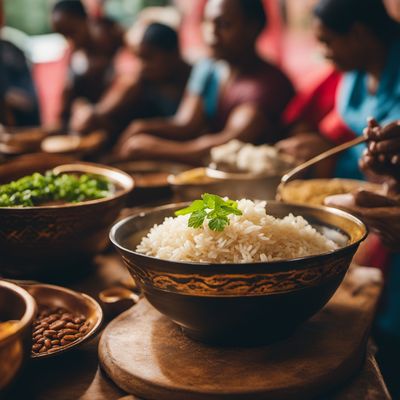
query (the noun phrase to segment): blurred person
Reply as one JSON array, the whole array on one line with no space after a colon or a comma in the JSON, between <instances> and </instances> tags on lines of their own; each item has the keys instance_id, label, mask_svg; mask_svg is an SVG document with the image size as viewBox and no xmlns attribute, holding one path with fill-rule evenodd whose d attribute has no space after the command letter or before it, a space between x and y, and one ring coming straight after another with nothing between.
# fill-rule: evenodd
<instances>
[{"instance_id":1,"label":"blurred person","mask_svg":"<svg viewBox=\"0 0 400 400\"><path fill-rule=\"evenodd\" d=\"M293 86L285 75L276 67L260 58L255 49L256 40L266 25L267 19L261 0L210 0L206 3L204 22L204 37L213 58L200 61L193 69L184 98L175 116L170 119L160 119L135 122L126 129L115 149L116 156L122 159L137 158L161 158L200 164L211 148L235 138L246 142L261 143L272 143L280 139L281 121L281 114L294 92Z\"/></svg>"},{"instance_id":2,"label":"blurred person","mask_svg":"<svg viewBox=\"0 0 400 400\"><path fill-rule=\"evenodd\" d=\"M342 74L333 71L331 78L333 84L329 89L320 93L326 103L318 104L314 96L310 96L310 102L301 109L320 115L322 107L327 107L320 120L305 129L298 130L294 136L278 144L280 150L306 160L335 145L349 140L362 134L367 117L374 116L380 124L384 124L400 117L400 56L399 25L389 17L381 0L320 0L315 9L314 31L319 41L323 44L325 55ZM361 145L344 152L324 174L346 178L363 179L364 177L358 167L358 161L365 146ZM298 113L296 122L301 121L303 115Z\"/></svg>"},{"instance_id":3,"label":"blurred person","mask_svg":"<svg viewBox=\"0 0 400 400\"><path fill-rule=\"evenodd\" d=\"M0 37L0 123L9 126L34 126L40 124L39 107L38 99L31 74L30 67L24 53L20 49L10 42L5 40ZM0 0L0 30L3 25L4 19L2 0Z\"/></svg>"},{"instance_id":4,"label":"blurred person","mask_svg":"<svg viewBox=\"0 0 400 400\"><path fill-rule=\"evenodd\" d=\"M113 85L97 104L86 103L82 105L72 113L71 126L73 130L84 134L99 128L106 130L112 143L118 134L122 131L134 120L138 118L169 117L174 115L182 98L191 68L182 58L179 48L179 39L176 31L167 25L156 23L151 23L144 26L135 26L126 34L126 42L137 58L139 65L139 71L133 78L121 80L118 84Z\"/></svg>"},{"instance_id":5,"label":"blurred person","mask_svg":"<svg viewBox=\"0 0 400 400\"><path fill-rule=\"evenodd\" d=\"M114 22L107 18L89 19L81 0L58 0L53 7L51 17L52 26L54 31L63 35L69 42L71 46L71 53L69 61L67 81L63 92L60 118L63 125L67 128L73 102L78 99L85 99L92 103L97 102L112 82L114 75L114 57L123 44L121 28Z\"/></svg>"}]
</instances>

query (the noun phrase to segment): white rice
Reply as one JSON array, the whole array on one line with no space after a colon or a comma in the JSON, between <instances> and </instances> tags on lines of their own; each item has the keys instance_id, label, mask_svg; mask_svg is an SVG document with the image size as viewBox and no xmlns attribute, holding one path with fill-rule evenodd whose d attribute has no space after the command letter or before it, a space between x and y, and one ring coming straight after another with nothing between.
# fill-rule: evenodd
<instances>
[{"instance_id":1,"label":"white rice","mask_svg":"<svg viewBox=\"0 0 400 400\"><path fill-rule=\"evenodd\" d=\"M337 244L320 233L307 222L303 217L290 214L282 219L280 219L266 214L266 201L254 202L243 198L238 203L238 208L243 212L241 216L231 215L229 225L221 232L211 231L208 226L208 219L204 221L203 226L197 229L188 227L189 215L166 218L162 224L154 226L137 247L136 251L146 255L168 260L210 263L250 263L262 261L272 261L284 259L290 259L323 253L336 249Z\"/></svg>"}]
</instances>

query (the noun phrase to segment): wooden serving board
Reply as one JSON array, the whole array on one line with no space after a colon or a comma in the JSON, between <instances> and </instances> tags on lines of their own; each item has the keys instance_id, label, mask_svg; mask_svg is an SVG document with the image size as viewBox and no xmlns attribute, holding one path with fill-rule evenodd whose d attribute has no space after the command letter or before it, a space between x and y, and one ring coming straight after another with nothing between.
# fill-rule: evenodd
<instances>
[{"instance_id":1,"label":"wooden serving board","mask_svg":"<svg viewBox=\"0 0 400 400\"><path fill-rule=\"evenodd\" d=\"M222 348L208 346L188 339L172 322L157 311L145 300L112 321L105 330L99 343L99 357L102 368L115 383L124 390L141 398L151 400L266 399L310 399L325 393L343 383L358 371L364 359L367 338L377 302L382 286L382 279L379 271L371 268L353 267L336 293L327 306L297 330L292 337L268 346L251 348Z\"/></svg>"}]
</instances>

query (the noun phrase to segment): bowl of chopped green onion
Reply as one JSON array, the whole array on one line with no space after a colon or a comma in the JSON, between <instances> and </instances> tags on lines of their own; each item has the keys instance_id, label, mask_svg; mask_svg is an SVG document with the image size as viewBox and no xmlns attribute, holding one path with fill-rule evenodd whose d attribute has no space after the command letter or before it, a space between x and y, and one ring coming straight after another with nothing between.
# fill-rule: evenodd
<instances>
[{"instance_id":1,"label":"bowl of chopped green onion","mask_svg":"<svg viewBox=\"0 0 400 400\"><path fill-rule=\"evenodd\" d=\"M61 270L66 271L81 270L83 265L90 263L90 259L98 252L104 250L108 243L107 235L109 228L117 217L134 185L132 178L127 174L117 169L98 164L75 162L46 168L43 162L38 169L28 173L25 165L21 176L15 180L15 170L10 167L11 180L7 180L7 166L0 167L0 211L0 275L25 279L59 277Z\"/></svg>"}]
</instances>

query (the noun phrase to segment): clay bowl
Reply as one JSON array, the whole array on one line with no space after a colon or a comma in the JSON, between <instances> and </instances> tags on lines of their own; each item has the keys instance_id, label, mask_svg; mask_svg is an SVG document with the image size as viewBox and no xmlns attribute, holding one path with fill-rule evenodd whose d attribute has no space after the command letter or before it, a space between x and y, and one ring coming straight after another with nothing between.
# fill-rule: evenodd
<instances>
[{"instance_id":1,"label":"clay bowl","mask_svg":"<svg viewBox=\"0 0 400 400\"><path fill-rule=\"evenodd\" d=\"M115 192L106 198L77 203L31 207L0 207L0 224L1 228L0 241L0 275L25 279L38 279L53 280L60 277L61 271L71 275L82 270L83 266L98 252L104 250L108 243L108 230L119 214L125 203L127 197L134 185L132 178L120 170L98 164L82 163L72 163L55 166L54 171L61 173L88 173L100 175L109 179L115 185ZM0 174L3 183L7 182L5 172L1 172L0 166ZM24 167L20 177L34 171L28 171ZM14 179L16 171L12 168Z\"/></svg>"},{"instance_id":2,"label":"clay bowl","mask_svg":"<svg viewBox=\"0 0 400 400\"><path fill-rule=\"evenodd\" d=\"M134 196L130 196L129 203L130 206L135 206L143 204L156 203L171 197L172 193L168 178L169 174L177 174L190 168L191 167L185 164L164 161L148 160L141 161L129 161L112 163L111 165L131 175L135 182L135 191Z\"/></svg>"},{"instance_id":3,"label":"clay bowl","mask_svg":"<svg viewBox=\"0 0 400 400\"><path fill-rule=\"evenodd\" d=\"M286 337L292 333L296 327L321 309L329 300L341 282L360 243L367 234L366 227L361 221L349 214L340 210L324 207L312 207L272 202L268 203L268 213L278 217L283 217L291 213L304 216L313 226L324 227L339 231L348 237L348 243L336 250L323 254L296 259L273 262L262 262L246 264L215 264L180 262L169 261L143 255L135 252L136 245L154 224L159 224L168 216L172 216L176 209L182 208L183 204L160 207L127 218L114 225L110 233L110 239L122 256L131 274L141 285L144 295L155 308L180 326L189 337L209 343L223 345L252 345L269 342Z\"/></svg>"},{"instance_id":4,"label":"clay bowl","mask_svg":"<svg viewBox=\"0 0 400 400\"><path fill-rule=\"evenodd\" d=\"M23 289L12 283L0 281L0 324L6 321L14 321L6 328L4 324L2 329L0 325L0 393L6 388L10 386L15 379L30 356L32 324L36 311L36 305L34 299Z\"/></svg>"},{"instance_id":5,"label":"clay bowl","mask_svg":"<svg viewBox=\"0 0 400 400\"><path fill-rule=\"evenodd\" d=\"M0 140L2 151L7 154L21 154L31 152L40 151L41 143L51 132L50 128L36 127L23 127L19 128L11 127L5 127L3 131L0 132Z\"/></svg>"},{"instance_id":6,"label":"clay bowl","mask_svg":"<svg viewBox=\"0 0 400 400\"><path fill-rule=\"evenodd\" d=\"M93 338L98 332L102 323L103 315L100 305L91 297L85 294L74 291L60 286L44 284L30 284L28 285L23 285L24 289L35 299L39 313L42 308L62 308L72 313L84 316L88 322L88 330L81 338L64 346L50 350L52 351L41 353L31 353L31 358L38 359L53 357L74 349Z\"/></svg>"}]
</instances>

